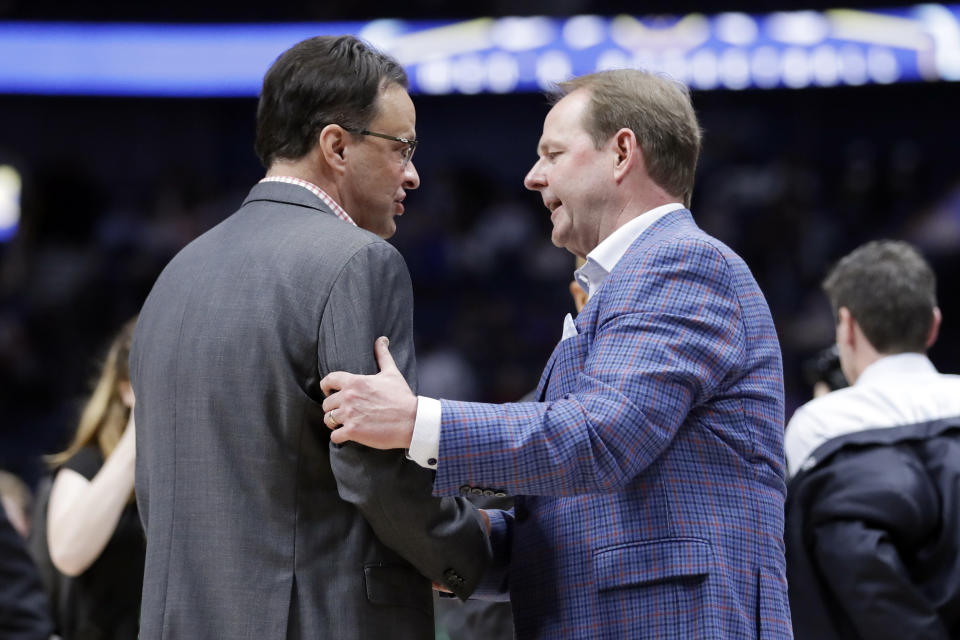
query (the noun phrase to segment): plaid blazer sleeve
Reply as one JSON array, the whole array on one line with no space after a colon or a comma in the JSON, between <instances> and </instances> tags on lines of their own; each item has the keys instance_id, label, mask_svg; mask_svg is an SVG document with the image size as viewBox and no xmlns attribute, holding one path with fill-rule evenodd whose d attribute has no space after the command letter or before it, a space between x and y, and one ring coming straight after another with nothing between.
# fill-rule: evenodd
<instances>
[{"instance_id":1,"label":"plaid blazer sleeve","mask_svg":"<svg viewBox=\"0 0 960 640\"><path fill-rule=\"evenodd\" d=\"M745 359L745 333L741 306L733 287L728 258L702 236L666 238L654 246L631 248L577 319L579 335L561 342L554 350L540 383L548 402L499 405L442 401L440 464L433 488L439 494L456 492L462 484L495 487L517 495L561 495L617 491L656 460L671 443L692 408L710 398Z\"/></svg>"}]
</instances>

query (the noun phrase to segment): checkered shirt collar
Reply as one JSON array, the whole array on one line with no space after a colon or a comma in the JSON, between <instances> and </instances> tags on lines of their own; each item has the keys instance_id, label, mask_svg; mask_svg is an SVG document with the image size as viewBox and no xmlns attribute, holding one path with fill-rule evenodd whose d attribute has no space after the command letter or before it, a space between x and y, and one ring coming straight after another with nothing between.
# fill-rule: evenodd
<instances>
[{"instance_id":1,"label":"checkered shirt collar","mask_svg":"<svg viewBox=\"0 0 960 640\"><path fill-rule=\"evenodd\" d=\"M307 181L298 178L287 176L268 176L259 181L260 183L269 182L279 182L297 185L305 188L318 197L323 203L327 205L338 218L355 226L357 225L347 212L323 190L317 186Z\"/></svg>"}]
</instances>

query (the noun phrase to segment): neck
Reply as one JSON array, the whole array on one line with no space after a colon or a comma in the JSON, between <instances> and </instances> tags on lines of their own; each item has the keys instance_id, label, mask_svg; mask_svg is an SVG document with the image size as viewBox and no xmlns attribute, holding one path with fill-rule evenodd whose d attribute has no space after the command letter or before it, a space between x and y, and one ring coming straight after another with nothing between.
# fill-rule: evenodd
<instances>
[{"instance_id":1,"label":"neck","mask_svg":"<svg viewBox=\"0 0 960 640\"><path fill-rule=\"evenodd\" d=\"M866 368L889 354L881 353L875 349L863 333L858 324L855 327L855 344L852 355L852 367L850 385L854 384Z\"/></svg>"},{"instance_id":2,"label":"neck","mask_svg":"<svg viewBox=\"0 0 960 640\"><path fill-rule=\"evenodd\" d=\"M298 160L289 160L279 159L272 162L266 173L266 177L286 176L295 178L309 182L317 186L330 196L333 200L342 205L339 190L336 185L317 164L311 161L308 156Z\"/></svg>"},{"instance_id":3,"label":"neck","mask_svg":"<svg viewBox=\"0 0 960 640\"><path fill-rule=\"evenodd\" d=\"M649 193L644 197L636 197L629 200L620 207L617 214L611 217L607 225L601 227L598 243L603 241L617 230L632 220L660 206L682 201L660 190L656 193Z\"/></svg>"}]
</instances>

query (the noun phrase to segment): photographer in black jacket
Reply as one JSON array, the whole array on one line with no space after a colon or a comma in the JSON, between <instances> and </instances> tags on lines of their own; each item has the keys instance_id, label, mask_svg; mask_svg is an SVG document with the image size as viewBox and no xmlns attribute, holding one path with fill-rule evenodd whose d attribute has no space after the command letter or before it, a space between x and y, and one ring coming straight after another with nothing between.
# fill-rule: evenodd
<instances>
[{"instance_id":1,"label":"photographer in black jacket","mask_svg":"<svg viewBox=\"0 0 960 640\"><path fill-rule=\"evenodd\" d=\"M922 256L907 243L885 241L866 244L842 259L823 283L837 319L836 335L841 367L851 386L816 398L799 409L788 424L785 441L789 475L786 528L787 574L796 639L946 639L960 636L960 376L939 374L924 353L935 341L941 318L936 302L934 274Z\"/></svg>"}]
</instances>

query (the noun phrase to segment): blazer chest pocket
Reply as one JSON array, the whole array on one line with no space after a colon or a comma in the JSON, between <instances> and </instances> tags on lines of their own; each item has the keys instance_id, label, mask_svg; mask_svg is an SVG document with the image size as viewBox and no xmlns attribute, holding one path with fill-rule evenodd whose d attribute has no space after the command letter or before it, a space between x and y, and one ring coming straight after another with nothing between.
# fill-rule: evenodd
<instances>
[{"instance_id":1,"label":"blazer chest pocket","mask_svg":"<svg viewBox=\"0 0 960 640\"><path fill-rule=\"evenodd\" d=\"M422 575L411 567L394 564L368 564L363 566L368 601L376 605L403 606L413 608L421 611L428 616L432 616L433 606L432 594L429 583Z\"/></svg>"},{"instance_id":2,"label":"blazer chest pocket","mask_svg":"<svg viewBox=\"0 0 960 640\"><path fill-rule=\"evenodd\" d=\"M705 540L693 538L665 538L622 545L596 550L593 557L593 574L599 591L649 584L684 578L704 579L716 565L712 545Z\"/></svg>"}]
</instances>

